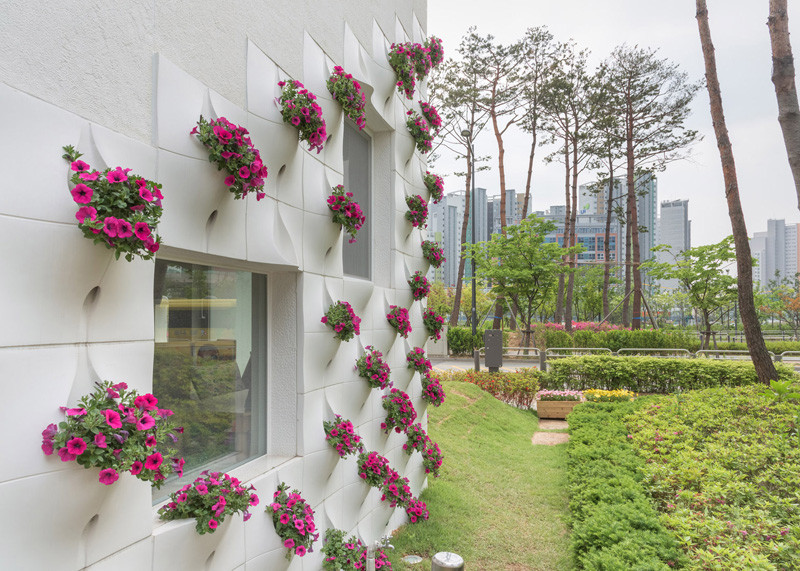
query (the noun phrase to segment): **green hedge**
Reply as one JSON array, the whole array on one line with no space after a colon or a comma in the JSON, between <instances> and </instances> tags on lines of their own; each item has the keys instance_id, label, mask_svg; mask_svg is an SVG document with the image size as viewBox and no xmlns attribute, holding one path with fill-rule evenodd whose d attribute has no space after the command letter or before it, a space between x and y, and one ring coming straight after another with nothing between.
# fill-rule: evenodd
<instances>
[{"instance_id":1,"label":"green hedge","mask_svg":"<svg viewBox=\"0 0 800 571\"><path fill-rule=\"evenodd\" d=\"M479 328L474 338L474 343L471 327L462 326L450 327L447 332L447 340L449 352L454 355L472 355L474 348L480 349L484 346L483 338L484 330L491 328L491 324L487 324L483 329ZM503 330L503 346L508 346L509 340L509 331Z\"/></svg>"},{"instance_id":2,"label":"green hedge","mask_svg":"<svg viewBox=\"0 0 800 571\"><path fill-rule=\"evenodd\" d=\"M666 393L722 386L740 386L758 383L758 379L751 362L702 359L676 359L649 357L584 356L558 359L548 361L548 372L541 382L543 388L555 389L566 388L581 390L594 388L607 390L626 389L639 393ZM795 376L793 369L780 363L776 363L780 378L787 379Z\"/></svg>"},{"instance_id":3,"label":"green hedge","mask_svg":"<svg viewBox=\"0 0 800 571\"><path fill-rule=\"evenodd\" d=\"M615 352L622 348L684 348L694 352L701 346L697 335L679 331L668 332L661 330L615 330L596 332L584 330L573 332L573 347L593 347L608 348Z\"/></svg>"},{"instance_id":4,"label":"green hedge","mask_svg":"<svg viewBox=\"0 0 800 571\"><path fill-rule=\"evenodd\" d=\"M629 441L623 419L639 407L643 400L623 403L587 403L577 406L569 416L570 432L567 467L570 498L570 521L572 528L572 546L577 569L597 571L619 570L665 570L685 567L687 560L674 539L660 523L659 517L642 483L643 462Z\"/></svg>"}]
</instances>

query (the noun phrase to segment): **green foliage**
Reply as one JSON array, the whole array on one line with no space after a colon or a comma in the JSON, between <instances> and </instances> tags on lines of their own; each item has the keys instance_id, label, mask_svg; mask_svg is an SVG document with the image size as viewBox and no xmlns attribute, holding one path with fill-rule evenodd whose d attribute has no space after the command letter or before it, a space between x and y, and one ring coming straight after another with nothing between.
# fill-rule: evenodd
<instances>
[{"instance_id":1,"label":"green foliage","mask_svg":"<svg viewBox=\"0 0 800 571\"><path fill-rule=\"evenodd\" d=\"M668 393L719 386L740 386L758 383L758 378L751 362L697 359L677 359L650 357L618 357L601 355L598 356L572 357L549 361L549 372L542 380L542 388L562 388L567 387L578 390L597 388L606 390L625 389L640 393ZM794 372L790 367L775 363L781 379L794 378Z\"/></svg>"},{"instance_id":2,"label":"green foliage","mask_svg":"<svg viewBox=\"0 0 800 571\"><path fill-rule=\"evenodd\" d=\"M573 253L582 250L577 247L565 249L554 242L545 242L545 236L556 228L554 223L530 216L519 224L506 227L506 235L494 234L489 241L467 246L466 259L475 259L477 276L492 284L492 294L516 301L519 319L526 329L530 329L532 316L542 304L552 288L556 286L562 256L566 253Z\"/></svg>"},{"instance_id":3,"label":"green foliage","mask_svg":"<svg viewBox=\"0 0 800 571\"><path fill-rule=\"evenodd\" d=\"M536 394L540 385L540 381L544 374L535 369L525 369L510 373L499 373L464 371L450 371L439 374L442 381L459 381L475 384L496 398L508 404L522 408L530 408L536 399Z\"/></svg>"},{"instance_id":4,"label":"green foliage","mask_svg":"<svg viewBox=\"0 0 800 571\"><path fill-rule=\"evenodd\" d=\"M460 327L450 327L447 332L447 340L449 351L455 355L471 355L474 349L483 347L483 337L480 331L473 337L472 332L470 327Z\"/></svg>"},{"instance_id":5,"label":"green foliage","mask_svg":"<svg viewBox=\"0 0 800 571\"><path fill-rule=\"evenodd\" d=\"M563 330L548 327L544 324L539 324L534 327L534 343L536 347L543 350L548 348L561 347L573 347L573 340L569 333Z\"/></svg>"},{"instance_id":6,"label":"green foliage","mask_svg":"<svg viewBox=\"0 0 800 571\"><path fill-rule=\"evenodd\" d=\"M699 569L800 569L800 444L796 436L796 405L761 394L758 386L732 388L718 388L659 398L640 408L626 420L631 440L643 462L644 481L662 514L661 521L675 536L692 561L691 567Z\"/></svg>"},{"instance_id":7,"label":"green foliage","mask_svg":"<svg viewBox=\"0 0 800 571\"><path fill-rule=\"evenodd\" d=\"M620 329L614 330L594 332L587 330L575 331L573 335L574 347L599 347L608 348L615 352L622 348L684 348L697 350L700 344L696 336L683 331L669 332L661 330L651 330L647 329L633 330Z\"/></svg>"},{"instance_id":8,"label":"green foliage","mask_svg":"<svg viewBox=\"0 0 800 571\"><path fill-rule=\"evenodd\" d=\"M610 570L623 569L656 570L682 567L686 559L678 548L677 543L663 527L642 483L641 473L644 464L627 438L627 431L623 418L640 406L639 401L619 403L588 403L576 407L570 415L570 437L567 460L572 530L572 543L577 569Z\"/></svg>"}]
</instances>

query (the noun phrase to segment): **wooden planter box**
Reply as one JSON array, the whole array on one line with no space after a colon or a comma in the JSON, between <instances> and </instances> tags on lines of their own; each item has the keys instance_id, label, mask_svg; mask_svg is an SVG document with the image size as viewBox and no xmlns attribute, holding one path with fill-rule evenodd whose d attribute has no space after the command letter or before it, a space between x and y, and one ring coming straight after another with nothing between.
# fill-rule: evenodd
<instances>
[{"instance_id":1,"label":"wooden planter box","mask_svg":"<svg viewBox=\"0 0 800 571\"><path fill-rule=\"evenodd\" d=\"M580 401L546 401L536 400L537 414L539 419L564 419Z\"/></svg>"}]
</instances>

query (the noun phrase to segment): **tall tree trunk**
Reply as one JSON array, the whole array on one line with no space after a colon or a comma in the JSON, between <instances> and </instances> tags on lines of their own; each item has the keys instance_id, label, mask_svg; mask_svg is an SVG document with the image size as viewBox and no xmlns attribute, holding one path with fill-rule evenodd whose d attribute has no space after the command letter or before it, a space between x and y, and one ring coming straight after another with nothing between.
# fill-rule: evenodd
<instances>
[{"instance_id":1,"label":"tall tree trunk","mask_svg":"<svg viewBox=\"0 0 800 571\"><path fill-rule=\"evenodd\" d=\"M498 166L500 185L500 223L502 236L506 236L506 188L504 164L504 147L502 135L499 128L496 110L493 105L490 111L491 118L498 147ZM502 296L498 296L496 304L496 309L493 324L493 329L500 329L502 324L502 317L504 313L504 300ZM493 101L494 99L497 85L495 84L493 88Z\"/></svg>"},{"instance_id":2,"label":"tall tree trunk","mask_svg":"<svg viewBox=\"0 0 800 571\"><path fill-rule=\"evenodd\" d=\"M565 183L565 210L563 242L563 248L566 250L569 246L571 215L570 202L570 172L569 145L567 137L565 134L564 143ZM562 272L559 277L559 287L557 299L556 316L556 321L560 323L565 321L566 308L565 299L565 278ZM562 267L568 267L569 263L569 258L565 253L562 257Z\"/></svg>"},{"instance_id":3,"label":"tall tree trunk","mask_svg":"<svg viewBox=\"0 0 800 571\"><path fill-rule=\"evenodd\" d=\"M630 222L632 216L630 198L626 193L626 230L625 269L625 294L622 311L623 326L629 328L631 324L630 317L630 303L631 281L631 226Z\"/></svg>"},{"instance_id":4,"label":"tall tree trunk","mask_svg":"<svg viewBox=\"0 0 800 571\"><path fill-rule=\"evenodd\" d=\"M602 298L603 302L603 319L610 314L610 305L609 301L610 275L611 266L610 261L610 233L613 199L613 165L609 160L609 188L607 201L607 205L604 246L603 252L604 258L604 269ZM619 235L616 240L619 240Z\"/></svg>"},{"instance_id":5,"label":"tall tree trunk","mask_svg":"<svg viewBox=\"0 0 800 571\"><path fill-rule=\"evenodd\" d=\"M527 175L523 208L523 217L527 217L531 191L532 173L536 145L537 141L536 129L534 126L532 136L532 140L529 158L529 162Z\"/></svg>"},{"instance_id":6,"label":"tall tree trunk","mask_svg":"<svg viewBox=\"0 0 800 571\"><path fill-rule=\"evenodd\" d=\"M626 119L626 144L628 205L630 212L629 221L632 251L631 262L631 271L633 279L633 284L631 328L636 330L641 328L641 297L642 287L641 274L639 270L640 258L640 252L638 222L638 203L635 188L635 161L633 143L633 123L631 102L627 101L628 115Z\"/></svg>"},{"instance_id":7,"label":"tall tree trunk","mask_svg":"<svg viewBox=\"0 0 800 571\"><path fill-rule=\"evenodd\" d=\"M727 203L734 239L737 261L737 271L738 299L747 345L760 382L768 384L771 379L777 380L778 376L764 342L754 303L751 254L744 217L740 200L734 159L725 121L722 103L721 92L717 75L714 48L711 37L706 0L696 0L696 12L705 66L707 88L710 100L710 109L721 160Z\"/></svg>"},{"instance_id":8,"label":"tall tree trunk","mask_svg":"<svg viewBox=\"0 0 800 571\"><path fill-rule=\"evenodd\" d=\"M788 23L787 0L769 0L769 17L767 22L771 43L773 67L772 76L772 81L775 87L779 113L778 117L798 198L798 208L800 208L800 109L795 81L795 73L792 50L790 42Z\"/></svg>"},{"instance_id":9,"label":"tall tree trunk","mask_svg":"<svg viewBox=\"0 0 800 571\"><path fill-rule=\"evenodd\" d=\"M577 199L578 159L578 125L576 120L575 127L575 131L572 137L572 160L571 203L570 220L569 247L574 247L576 244L576 233L578 201ZM565 316L565 327L568 332L572 333L573 309L572 303L574 291L575 271L577 264L577 254L573 253L568 256L570 268L570 272L568 279L565 306L567 312Z\"/></svg>"},{"instance_id":10,"label":"tall tree trunk","mask_svg":"<svg viewBox=\"0 0 800 571\"><path fill-rule=\"evenodd\" d=\"M466 261L464 255L466 250L465 246L467 239L467 229L469 221L470 212L471 188L471 178L472 174L470 166L472 159L470 146L467 147L467 169L464 212L462 224L461 237L461 256L459 262L459 266L454 295L453 307L450 318L450 327L457 327L463 286L463 280Z\"/></svg>"}]
</instances>

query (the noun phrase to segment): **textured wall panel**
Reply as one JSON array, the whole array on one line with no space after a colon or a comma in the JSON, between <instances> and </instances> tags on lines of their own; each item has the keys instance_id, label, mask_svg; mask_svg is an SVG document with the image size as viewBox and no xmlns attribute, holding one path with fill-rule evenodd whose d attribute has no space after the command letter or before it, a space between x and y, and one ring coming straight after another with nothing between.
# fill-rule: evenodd
<instances>
[{"instance_id":1,"label":"textured wall panel","mask_svg":"<svg viewBox=\"0 0 800 571\"><path fill-rule=\"evenodd\" d=\"M201 114L207 119L211 118L212 112L208 89L204 84L181 69L159 53L155 58L156 78L155 95L156 99L155 112L155 130L153 139L156 145L162 149L187 156L207 161L208 155L204 148L189 134L196 124Z\"/></svg>"},{"instance_id":2,"label":"textured wall panel","mask_svg":"<svg viewBox=\"0 0 800 571\"><path fill-rule=\"evenodd\" d=\"M86 568L89 571L141 571L143 561L148 562L152 561L153 555L153 544L152 539L149 535L146 539L133 544L94 564Z\"/></svg>"},{"instance_id":3,"label":"textured wall panel","mask_svg":"<svg viewBox=\"0 0 800 571\"><path fill-rule=\"evenodd\" d=\"M304 456L311 453L325 450L330 448L325 439L325 433L323 427L323 421L333 421L336 413L326 401L324 390L320 389L298 395L298 455Z\"/></svg>"},{"instance_id":4,"label":"textured wall panel","mask_svg":"<svg viewBox=\"0 0 800 571\"><path fill-rule=\"evenodd\" d=\"M245 562L244 526L241 514L233 516L228 516L215 532L202 535L198 535L195 528L196 521L192 519L183 519L166 522L155 529L153 533L153 571L195 570L200 569L229 570Z\"/></svg>"},{"instance_id":5,"label":"textured wall panel","mask_svg":"<svg viewBox=\"0 0 800 571\"><path fill-rule=\"evenodd\" d=\"M274 493L279 483L277 472L273 470L264 475L254 479L250 483L255 486L260 502L258 506L251 510L253 515L244 527L245 539L245 554L248 564L255 559L260 557L269 552L282 548L282 543L275 530L271 515L265 512L266 507L272 502Z\"/></svg>"},{"instance_id":6,"label":"textured wall panel","mask_svg":"<svg viewBox=\"0 0 800 571\"><path fill-rule=\"evenodd\" d=\"M281 72L276 64L259 48L252 41L248 40L247 45L247 107L250 112L275 123L282 124L282 117L278 108L273 101L281 96L281 89L278 85L279 81L286 78L285 73Z\"/></svg>"},{"instance_id":7,"label":"textured wall panel","mask_svg":"<svg viewBox=\"0 0 800 571\"><path fill-rule=\"evenodd\" d=\"M94 288L99 285L106 269L113 261L112 251L85 238L76 226L35 221L18 218L0 216L0 257L3 261L3 278L0 282L0 315L14 327L5 327L0 334L0 346L37 345L86 341L87 318L84 308L87 297Z\"/></svg>"},{"instance_id":8,"label":"textured wall panel","mask_svg":"<svg viewBox=\"0 0 800 571\"><path fill-rule=\"evenodd\" d=\"M315 214L307 212L304 215L303 248L303 265L304 271L319 274L323 274L327 265L334 265L334 261L329 258L335 249L341 250L340 242L343 238L341 225L333 223L330 211L326 214Z\"/></svg>"}]
</instances>

